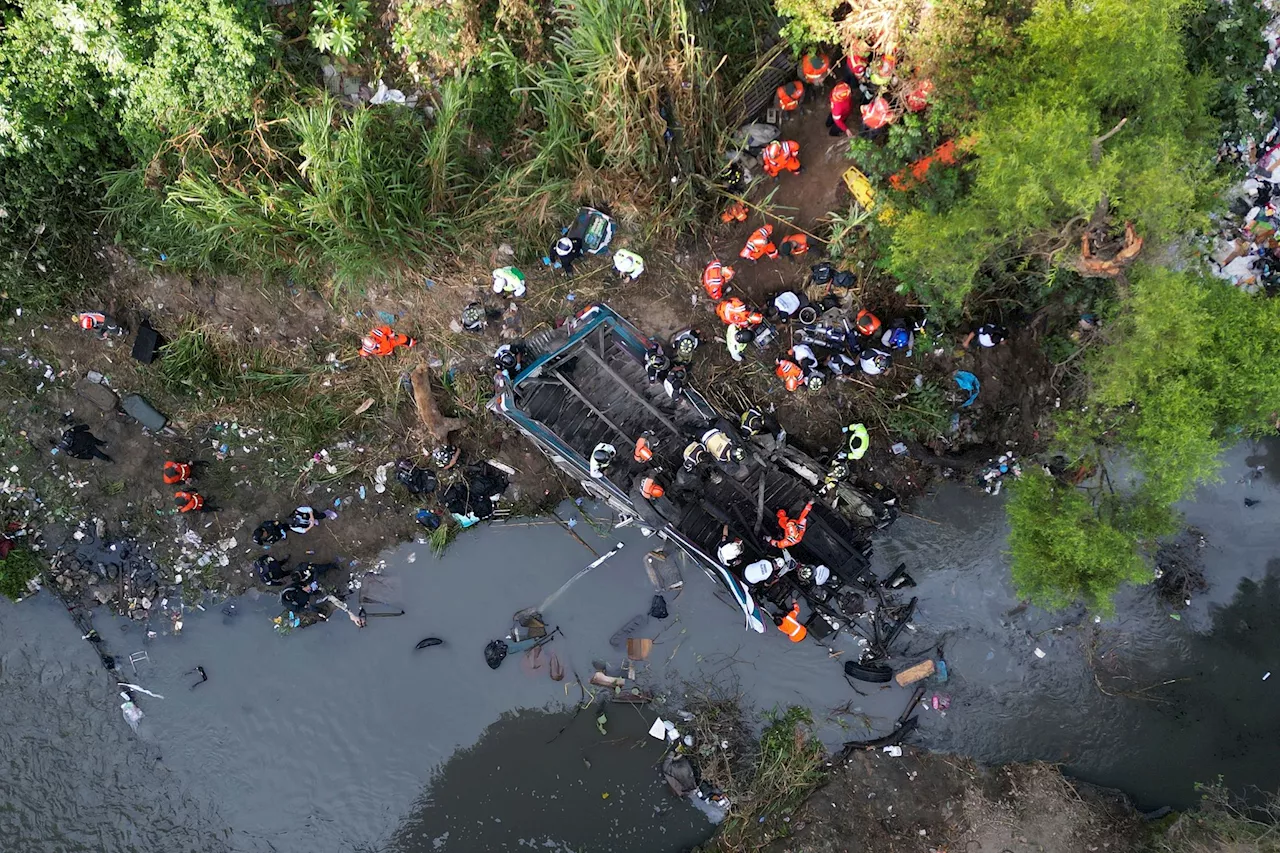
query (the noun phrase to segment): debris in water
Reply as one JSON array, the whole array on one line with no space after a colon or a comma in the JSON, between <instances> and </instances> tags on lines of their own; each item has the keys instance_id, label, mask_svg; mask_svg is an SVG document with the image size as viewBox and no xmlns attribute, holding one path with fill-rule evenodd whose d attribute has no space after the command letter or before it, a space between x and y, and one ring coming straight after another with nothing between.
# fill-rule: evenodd
<instances>
[{"instance_id":1,"label":"debris in water","mask_svg":"<svg viewBox=\"0 0 1280 853\"><path fill-rule=\"evenodd\" d=\"M1046 657L1046 653L1041 649L1037 647L1034 651L1035 657L1042 659Z\"/></svg>"}]
</instances>

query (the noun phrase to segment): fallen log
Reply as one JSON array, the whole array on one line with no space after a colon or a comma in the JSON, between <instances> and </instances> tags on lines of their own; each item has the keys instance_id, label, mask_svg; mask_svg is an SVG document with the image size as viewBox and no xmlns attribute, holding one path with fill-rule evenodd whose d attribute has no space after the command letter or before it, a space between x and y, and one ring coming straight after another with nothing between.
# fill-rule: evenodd
<instances>
[{"instance_id":1,"label":"fallen log","mask_svg":"<svg viewBox=\"0 0 1280 853\"><path fill-rule=\"evenodd\" d=\"M426 365L419 364L411 373L411 382L416 406L420 420L430 436L439 444L447 444L450 432L464 428L463 420L443 416L434 398Z\"/></svg>"}]
</instances>

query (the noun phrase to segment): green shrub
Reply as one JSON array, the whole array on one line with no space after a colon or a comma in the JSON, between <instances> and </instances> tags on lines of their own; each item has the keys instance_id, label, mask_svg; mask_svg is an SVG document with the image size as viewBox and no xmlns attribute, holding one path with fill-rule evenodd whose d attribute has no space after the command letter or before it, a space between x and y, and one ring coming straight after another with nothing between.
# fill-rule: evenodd
<instances>
[{"instance_id":1,"label":"green shrub","mask_svg":"<svg viewBox=\"0 0 1280 853\"><path fill-rule=\"evenodd\" d=\"M26 595L27 589L27 582L38 575L45 568L42 559L34 552L24 547L15 546L4 559L0 560L0 593L13 601Z\"/></svg>"}]
</instances>

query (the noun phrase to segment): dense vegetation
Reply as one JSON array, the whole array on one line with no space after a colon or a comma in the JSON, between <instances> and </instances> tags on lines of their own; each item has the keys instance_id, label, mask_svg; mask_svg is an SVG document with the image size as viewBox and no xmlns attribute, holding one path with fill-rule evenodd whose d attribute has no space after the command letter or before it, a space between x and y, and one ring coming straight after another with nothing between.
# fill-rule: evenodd
<instances>
[{"instance_id":1,"label":"dense vegetation","mask_svg":"<svg viewBox=\"0 0 1280 853\"><path fill-rule=\"evenodd\" d=\"M897 47L901 65L936 85L932 109L896 121L884 141L855 140L849 154L877 182L883 203L872 218L853 210L833 222L836 255L874 263L885 283L917 297L939 321L1048 318L1047 344L1075 389L1050 441L1068 460L1053 476L1029 475L1010 500L1014 578L1026 594L1048 606L1078 599L1105 610L1117 584L1144 578L1143 548L1176 526L1175 503L1216 472L1215 454L1226 440L1273 429L1280 406L1276 309L1204 276L1186 248L1234 174L1214 157L1220 139L1256 138L1280 103L1280 87L1256 74L1267 48L1259 32L1268 14L1255 3L1182 0L938 0L931 2L776 0L777 22L763 0L724 0L694 9L684 0L555 0L545 8L525 0L403 0L381 14L365 0L317 0L277 6L246 0L185 4L169 0L33 0L3 6L0 40L0 303L42 312L99 283L101 248L117 242L147 264L305 279L340 294L375 281L422 280L498 233L509 235L524 260L539 252L549 228L579 203L605 197L657 235L689 232L710 212L718 159L752 71L779 30L797 51L810 45ZM1118 240L1127 221L1145 242L1141 264L1115 277L1088 277L1080 262L1082 234ZM962 161L900 192L888 177L950 139ZM420 105L351 103L350 91L383 79ZM1065 333L1085 311L1102 321L1086 351L1075 351ZM1108 475L1118 460L1132 476Z\"/></svg>"}]
</instances>

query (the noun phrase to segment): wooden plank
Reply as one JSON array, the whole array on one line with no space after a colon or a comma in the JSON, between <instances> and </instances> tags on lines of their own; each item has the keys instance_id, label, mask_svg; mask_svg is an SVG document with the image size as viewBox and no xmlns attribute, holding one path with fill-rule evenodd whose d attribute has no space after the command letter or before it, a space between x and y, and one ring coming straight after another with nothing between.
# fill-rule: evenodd
<instances>
[{"instance_id":1,"label":"wooden plank","mask_svg":"<svg viewBox=\"0 0 1280 853\"><path fill-rule=\"evenodd\" d=\"M599 418L612 429L622 439L624 448L634 443L633 439L613 421L598 408L557 370L551 373L564 387L567 391L583 403Z\"/></svg>"},{"instance_id":2,"label":"wooden plank","mask_svg":"<svg viewBox=\"0 0 1280 853\"><path fill-rule=\"evenodd\" d=\"M927 659L925 661L903 670L896 674L895 681L901 686L905 686L924 679L934 674L936 668L933 659Z\"/></svg>"},{"instance_id":3,"label":"wooden plank","mask_svg":"<svg viewBox=\"0 0 1280 853\"><path fill-rule=\"evenodd\" d=\"M656 417L673 435L680 436L681 432L670 419L654 406L639 392L613 369L605 360L590 347L583 347L584 351L612 378L647 410Z\"/></svg>"}]
</instances>

